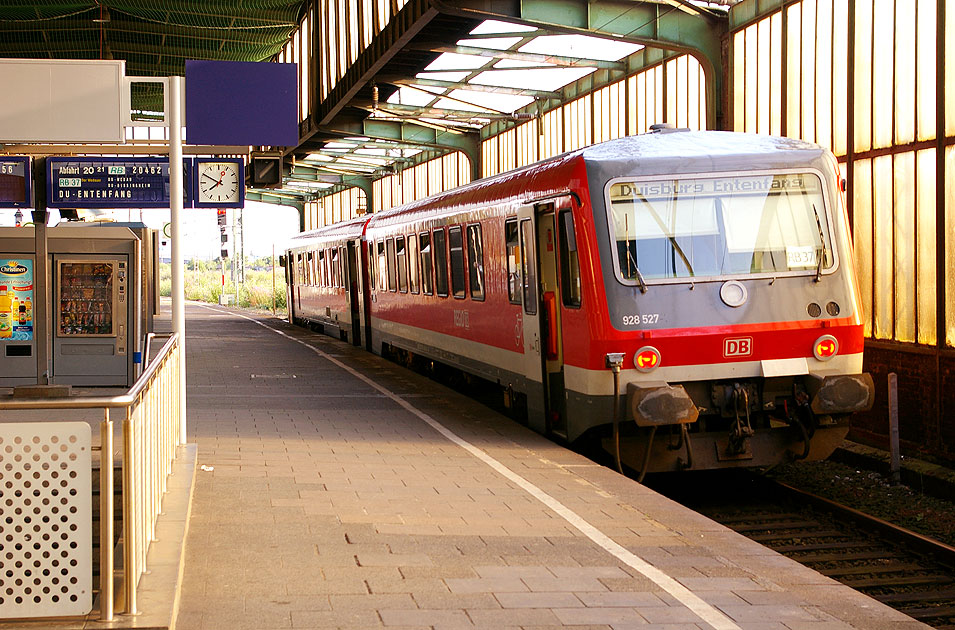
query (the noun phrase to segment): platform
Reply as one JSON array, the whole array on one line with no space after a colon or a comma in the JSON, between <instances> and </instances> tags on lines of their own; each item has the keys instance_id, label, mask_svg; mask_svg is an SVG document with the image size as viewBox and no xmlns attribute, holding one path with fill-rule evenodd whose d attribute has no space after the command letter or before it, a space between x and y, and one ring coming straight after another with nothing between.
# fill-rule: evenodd
<instances>
[{"instance_id":1,"label":"platform","mask_svg":"<svg viewBox=\"0 0 955 630\"><path fill-rule=\"evenodd\" d=\"M198 444L198 470L176 630L304 628L488 628L514 628L819 630L924 628L928 627L698 515L636 483L555 444L467 398L360 349L272 318L192 303L188 305L189 441Z\"/></svg>"}]
</instances>

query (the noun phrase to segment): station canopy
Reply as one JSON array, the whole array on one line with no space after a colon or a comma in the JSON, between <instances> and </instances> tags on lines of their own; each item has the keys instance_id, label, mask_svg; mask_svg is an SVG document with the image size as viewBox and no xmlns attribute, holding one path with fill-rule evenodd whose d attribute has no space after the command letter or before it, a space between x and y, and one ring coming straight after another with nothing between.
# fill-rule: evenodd
<instances>
[{"instance_id":1,"label":"station canopy","mask_svg":"<svg viewBox=\"0 0 955 630\"><path fill-rule=\"evenodd\" d=\"M533 119L542 104L560 102L565 87L601 69L626 70L626 59L644 46L611 38L547 30L500 20L477 20L441 15L405 44L400 54L384 63L371 80L341 104L339 119L390 121L447 134L477 134L490 123ZM0 57L68 59L125 59L128 76L183 76L185 59L264 61L275 60L311 4L306 0L76 0L49 0L30 3L0 0ZM408 138L397 140L341 131L356 126L325 123L304 134L299 146L286 151L296 164L283 188L296 199L306 200L346 186L348 177L380 178L435 154L435 148ZM726 9L741 0L632 0L635 6L649 4L670 5L668 10L725 15ZM161 111L161 89L150 83L132 84L133 113Z\"/></svg>"}]
</instances>

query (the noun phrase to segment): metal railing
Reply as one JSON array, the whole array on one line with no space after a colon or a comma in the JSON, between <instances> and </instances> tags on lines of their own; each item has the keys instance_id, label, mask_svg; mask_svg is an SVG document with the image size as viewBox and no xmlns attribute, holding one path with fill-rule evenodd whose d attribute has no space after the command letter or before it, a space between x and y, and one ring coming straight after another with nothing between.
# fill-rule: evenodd
<instances>
[{"instance_id":1,"label":"metal railing","mask_svg":"<svg viewBox=\"0 0 955 630\"><path fill-rule=\"evenodd\" d=\"M113 621L115 578L113 568L115 523L113 487L113 422L110 417L110 409L126 409L122 425L122 485L123 565L122 584L126 614L137 614L137 589L139 581L146 570L146 555L150 544L155 538L155 527L180 439L180 351L179 335L174 333L167 340L156 357L126 394L110 397L89 397L41 399L17 399L0 401L0 410L75 409L103 409L104 413L100 428L101 439L100 482L100 609L102 621Z\"/></svg>"}]
</instances>

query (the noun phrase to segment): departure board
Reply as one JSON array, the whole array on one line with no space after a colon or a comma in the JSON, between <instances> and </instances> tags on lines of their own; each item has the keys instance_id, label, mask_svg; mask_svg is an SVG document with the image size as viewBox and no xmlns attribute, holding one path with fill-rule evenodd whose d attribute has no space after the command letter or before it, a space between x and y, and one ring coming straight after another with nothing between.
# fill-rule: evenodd
<instances>
[{"instance_id":1,"label":"departure board","mask_svg":"<svg viewBox=\"0 0 955 630\"><path fill-rule=\"evenodd\" d=\"M123 208L168 208L170 204L169 162L167 158L68 158L52 157L47 159L47 205L51 208L73 208L96 209ZM190 206L191 159L183 159L184 206Z\"/></svg>"},{"instance_id":2,"label":"departure board","mask_svg":"<svg viewBox=\"0 0 955 630\"><path fill-rule=\"evenodd\" d=\"M0 156L0 208L23 208L32 207L31 190L31 158L27 156Z\"/></svg>"}]
</instances>

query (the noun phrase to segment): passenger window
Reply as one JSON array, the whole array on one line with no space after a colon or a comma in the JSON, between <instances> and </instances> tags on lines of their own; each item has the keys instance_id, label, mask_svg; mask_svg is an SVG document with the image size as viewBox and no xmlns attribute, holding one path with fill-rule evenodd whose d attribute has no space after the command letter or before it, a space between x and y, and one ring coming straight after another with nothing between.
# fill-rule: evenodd
<instances>
[{"instance_id":1,"label":"passenger window","mask_svg":"<svg viewBox=\"0 0 955 630\"><path fill-rule=\"evenodd\" d=\"M531 315L536 314L538 301L537 292L537 284L536 241L533 223L530 219L523 219L520 224L522 240L522 249L521 267L523 282L522 286L524 307L526 313Z\"/></svg>"},{"instance_id":2,"label":"passenger window","mask_svg":"<svg viewBox=\"0 0 955 630\"><path fill-rule=\"evenodd\" d=\"M346 288L348 284L348 274L347 253L345 247L339 247L339 276L340 282L339 287Z\"/></svg>"},{"instance_id":3,"label":"passenger window","mask_svg":"<svg viewBox=\"0 0 955 630\"><path fill-rule=\"evenodd\" d=\"M387 268L387 278L388 290L392 292L396 291L397 286L396 279L395 248L394 238L388 238L386 242Z\"/></svg>"},{"instance_id":4,"label":"passenger window","mask_svg":"<svg viewBox=\"0 0 955 630\"><path fill-rule=\"evenodd\" d=\"M447 247L445 230L443 228L434 230L433 235L433 261L435 272L435 288L437 295L444 297L448 297Z\"/></svg>"},{"instance_id":5,"label":"passenger window","mask_svg":"<svg viewBox=\"0 0 955 630\"><path fill-rule=\"evenodd\" d=\"M482 233L480 223L467 226L467 233L470 295L473 300L484 300L485 296L484 279Z\"/></svg>"},{"instance_id":6,"label":"passenger window","mask_svg":"<svg viewBox=\"0 0 955 630\"><path fill-rule=\"evenodd\" d=\"M330 249L329 252L331 256L331 273L330 286L335 287L340 287L340 262L337 249Z\"/></svg>"},{"instance_id":7,"label":"passenger window","mask_svg":"<svg viewBox=\"0 0 955 630\"><path fill-rule=\"evenodd\" d=\"M520 264L521 259L518 232L518 225L516 219L510 219L505 222L505 232L507 267L507 284L508 298L511 303L518 304L522 304L521 293L521 287Z\"/></svg>"},{"instance_id":8,"label":"passenger window","mask_svg":"<svg viewBox=\"0 0 955 630\"><path fill-rule=\"evenodd\" d=\"M573 216L570 210L563 210L560 214L559 228L562 302L566 306L576 308L581 306L581 281L578 252L574 227Z\"/></svg>"},{"instance_id":9,"label":"passenger window","mask_svg":"<svg viewBox=\"0 0 955 630\"><path fill-rule=\"evenodd\" d=\"M375 246L374 242L367 243L367 248L369 263L369 277L370 287L373 288L377 286L376 281L376 267L377 267L375 255Z\"/></svg>"},{"instance_id":10,"label":"passenger window","mask_svg":"<svg viewBox=\"0 0 955 630\"><path fill-rule=\"evenodd\" d=\"M313 252L308 252L305 256L305 266L304 270L305 272L304 285L311 285L310 270L313 263Z\"/></svg>"},{"instance_id":11,"label":"passenger window","mask_svg":"<svg viewBox=\"0 0 955 630\"><path fill-rule=\"evenodd\" d=\"M406 293L408 289L408 274L406 253L405 246L405 236L398 236L395 240L398 288L400 292Z\"/></svg>"},{"instance_id":12,"label":"passenger window","mask_svg":"<svg viewBox=\"0 0 955 630\"><path fill-rule=\"evenodd\" d=\"M418 274L418 267L419 263L418 254L418 241L416 233L407 237L407 245L408 251L407 256L409 275L409 288L411 292L415 294L419 293Z\"/></svg>"},{"instance_id":13,"label":"passenger window","mask_svg":"<svg viewBox=\"0 0 955 630\"><path fill-rule=\"evenodd\" d=\"M449 230L449 240L451 275L451 285L452 293L455 298L465 298L465 266L462 231L461 227L451 227Z\"/></svg>"},{"instance_id":14,"label":"passenger window","mask_svg":"<svg viewBox=\"0 0 955 630\"><path fill-rule=\"evenodd\" d=\"M377 288L382 291L386 289L387 271L385 252L385 246L384 241L379 241L377 244L378 278L378 283Z\"/></svg>"},{"instance_id":15,"label":"passenger window","mask_svg":"<svg viewBox=\"0 0 955 630\"><path fill-rule=\"evenodd\" d=\"M424 232L420 234L420 265L422 293L431 296L433 292L432 277L433 279L432 266L431 236L429 232Z\"/></svg>"}]
</instances>

